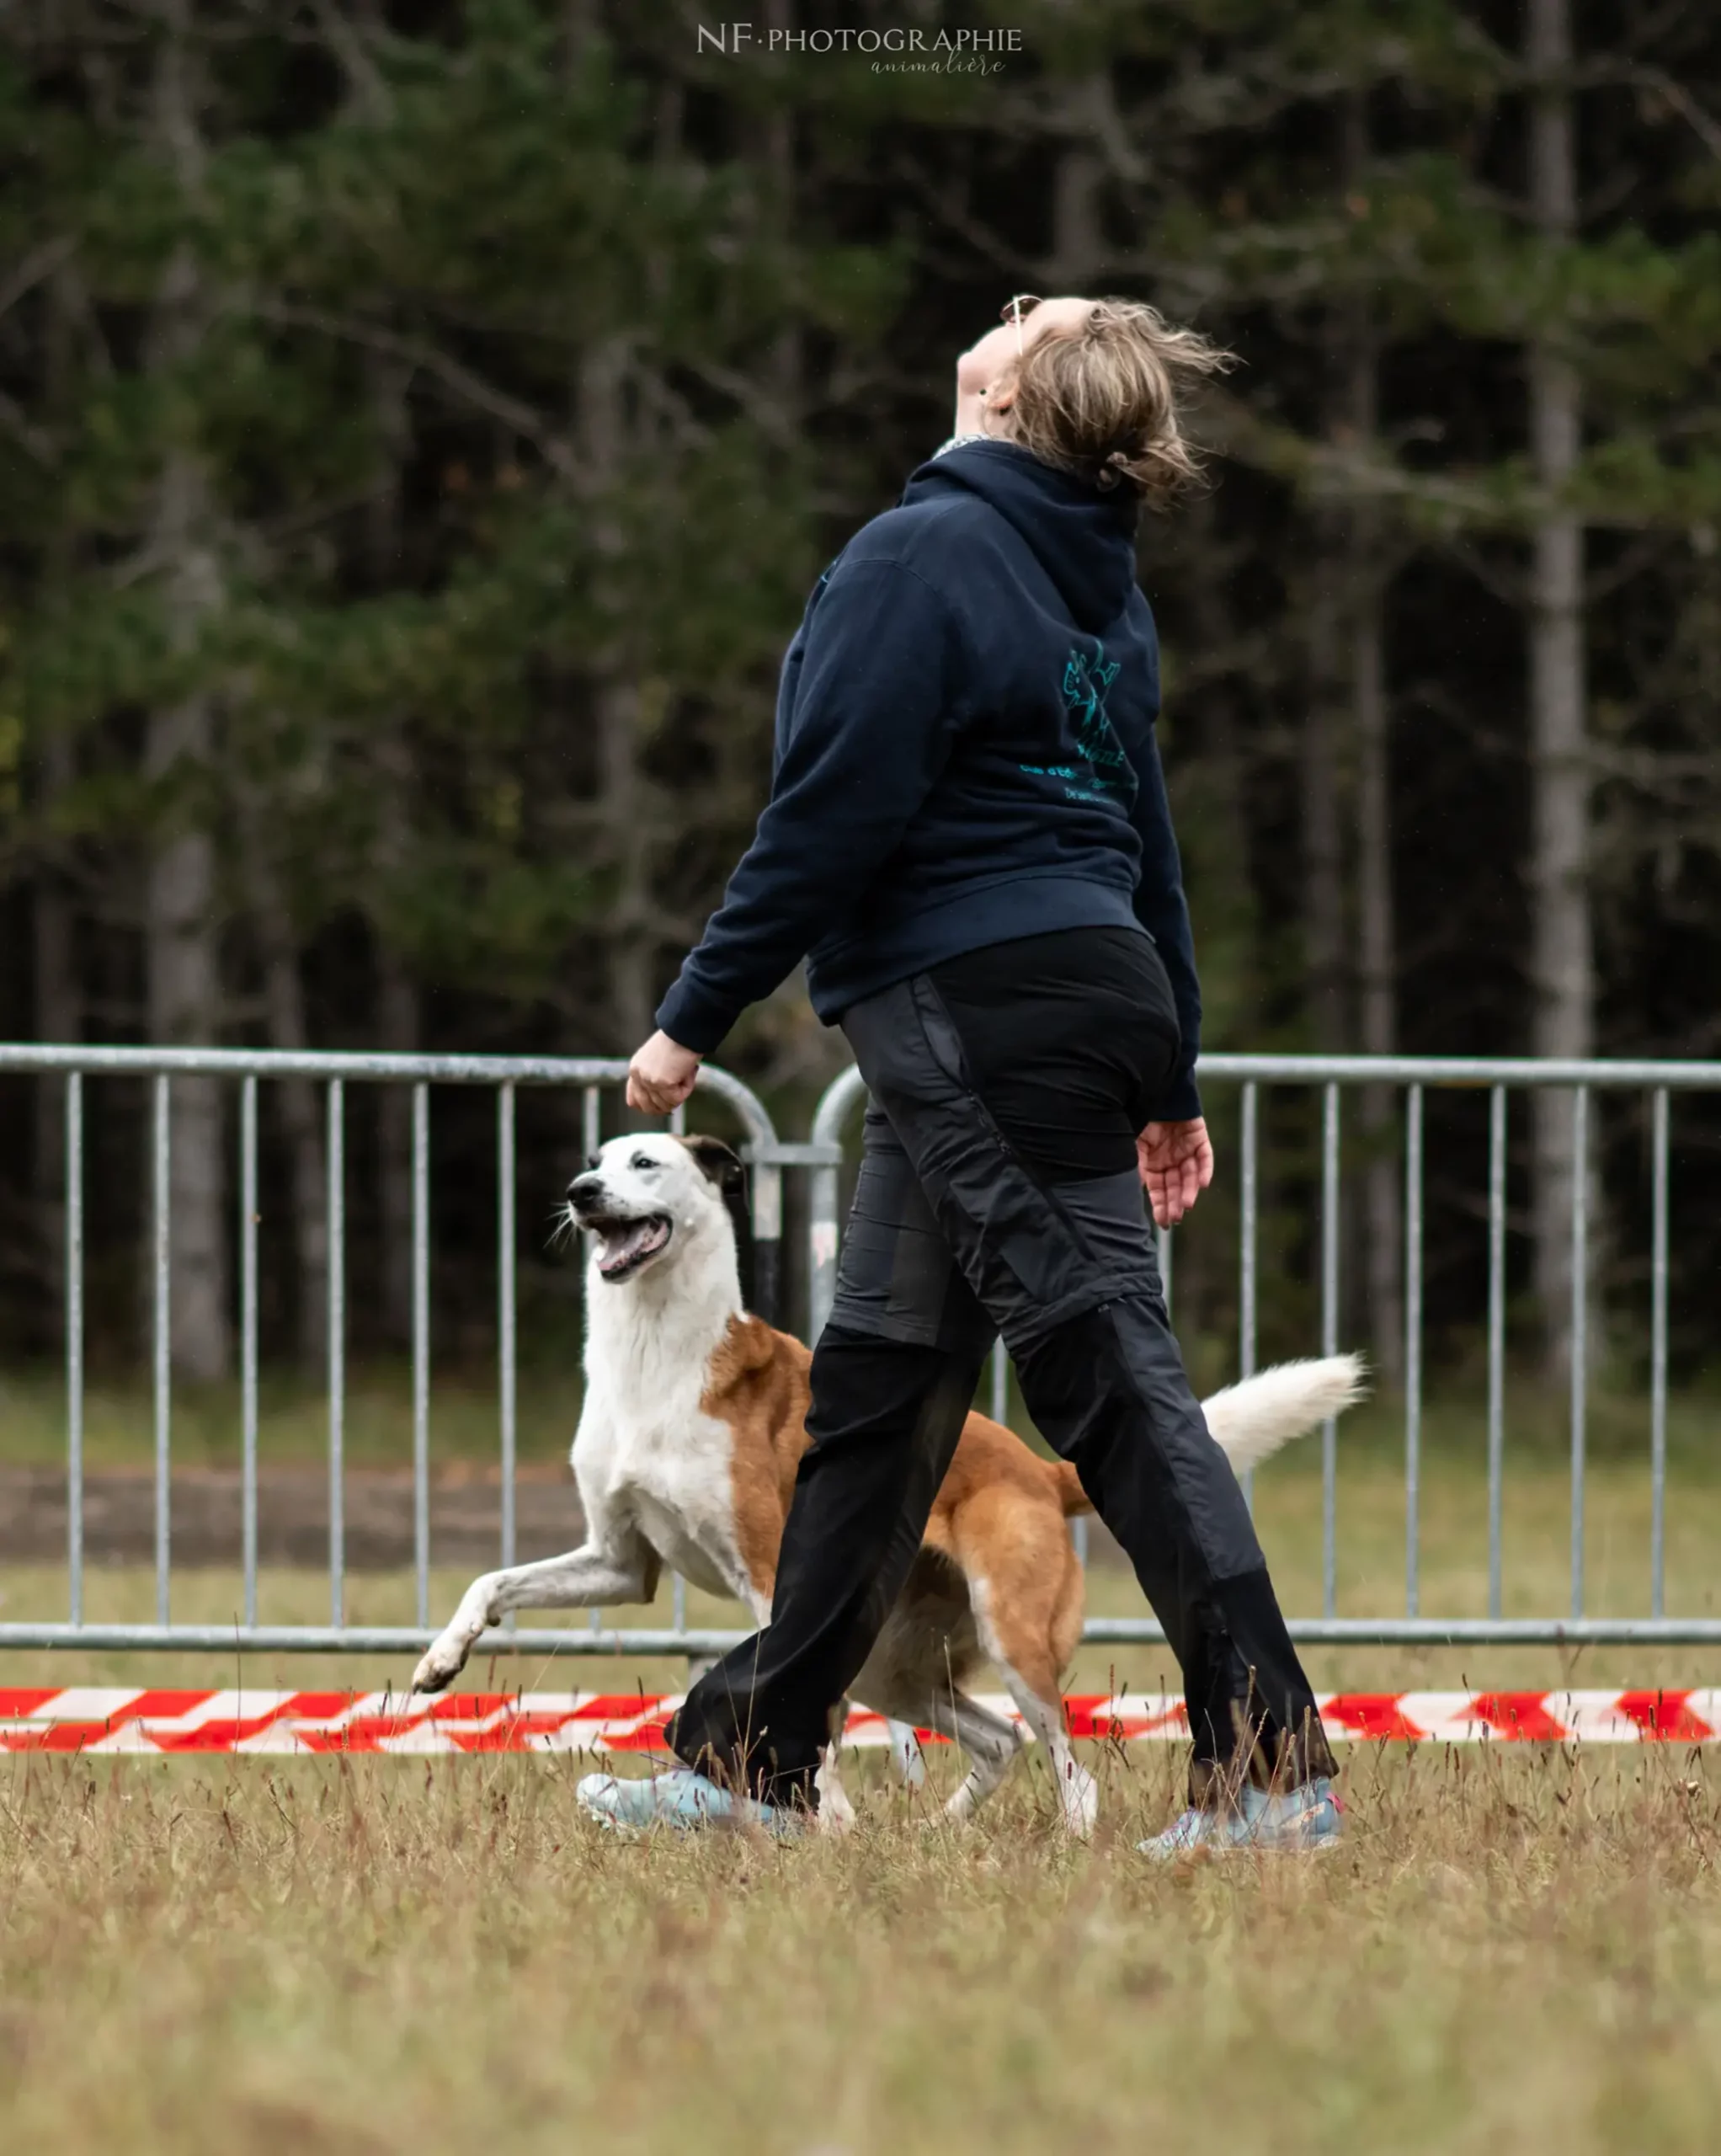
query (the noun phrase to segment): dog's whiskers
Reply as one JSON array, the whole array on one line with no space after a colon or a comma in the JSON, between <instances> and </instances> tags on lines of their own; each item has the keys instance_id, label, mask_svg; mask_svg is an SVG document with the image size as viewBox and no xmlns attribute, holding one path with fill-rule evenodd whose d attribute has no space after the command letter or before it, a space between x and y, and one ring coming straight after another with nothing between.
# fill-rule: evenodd
<instances>
[{"instance_id":1,"label":"dog's whiskers","mask_svg":"<svg viewBox=\"0 0 1721 2156\"><path fill-rule=\"evenodd\" d=\"M578 1219L571 1205L564 1203L553 1209L549 1217L552 1224L546 1239L546 1249L554 1251L577 1240L579 1230Z\"/></svg>"}]
</instances>

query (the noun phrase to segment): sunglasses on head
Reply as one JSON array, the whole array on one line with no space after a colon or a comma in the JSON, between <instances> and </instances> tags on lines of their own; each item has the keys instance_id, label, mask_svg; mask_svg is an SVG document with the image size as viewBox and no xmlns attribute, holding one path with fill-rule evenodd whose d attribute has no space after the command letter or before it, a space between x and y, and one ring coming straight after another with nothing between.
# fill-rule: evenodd
<instances>
[{"instance_id":1,"label":"sunglasses on head","mask_svg":"<svg viewBox=\"0 0 1721 2156\"><path fill-rule=\"evenodd\" d=\"M1025 349L1022 326L1025 317L1042 303L1040 296L1025 293L1013 296L1000 312L1000 320L1007 323L1013 323L1016 332L1018 355L1021 355Z\"/></svg>"}]
</instances>

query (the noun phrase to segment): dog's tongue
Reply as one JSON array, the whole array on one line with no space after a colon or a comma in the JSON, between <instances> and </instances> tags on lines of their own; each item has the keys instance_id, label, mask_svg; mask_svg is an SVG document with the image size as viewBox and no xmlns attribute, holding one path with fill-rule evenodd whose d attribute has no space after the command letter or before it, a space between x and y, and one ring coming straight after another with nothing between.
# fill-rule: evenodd
<instances>
[{"instance_id":1,"label":"dog's tongue","mask_svg":"<svg viewBox=\"0 0 1721 2156\"><path fill-rule=\"evenodd\" d=\"M622 1271L642 1256L661 1246L667 1235L663 1221L648 1218L605 1227L601 1232L602 1248L599 1259L599 1270L607 1275Z\"/></svg>"}]
</instances>

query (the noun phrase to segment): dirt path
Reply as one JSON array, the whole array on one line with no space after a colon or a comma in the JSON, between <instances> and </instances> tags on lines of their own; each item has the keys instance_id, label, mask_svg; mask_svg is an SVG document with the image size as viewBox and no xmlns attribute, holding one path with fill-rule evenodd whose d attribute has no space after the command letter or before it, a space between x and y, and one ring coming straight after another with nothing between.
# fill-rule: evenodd
<instances>
[{"instance_id":1,"label":"dirt path","mask_svg":"<svg viewBox=\"0 0 1721 2156\"><path fill-rule=\"evenodd\" d=\"M258 1502L259 1561L265 1564L322 1567L328 1559L328 1488L325 1472L309 1467L260 1470ZM237 1469L178 1470L172 1476L171 1534L175 1567L230 1566L239 1562L242 1527L242 1481ZM344 1479L346 1562L354 1571L396 1569L413 1561L413 1486L410 1474L354 1469ZM85 1476L83 1503L85 1555L91 1562L149 1562L154 1553L154 1484L149 1471L103 1470ZM57 1469L0 1467L0 1561L51 1563L65 1558L68 1499L65 1477ZM493 1473L445 1475L432 1480L430 1545L437 1563L482 1565L497 1561L500 1533L500 1481ZM517 1485L518 1547L522 1561L549 1556L578 1545L582 1517L573 1480L565 1470L535 1469L521 1472Z\"/></svg>"}]
</instances>

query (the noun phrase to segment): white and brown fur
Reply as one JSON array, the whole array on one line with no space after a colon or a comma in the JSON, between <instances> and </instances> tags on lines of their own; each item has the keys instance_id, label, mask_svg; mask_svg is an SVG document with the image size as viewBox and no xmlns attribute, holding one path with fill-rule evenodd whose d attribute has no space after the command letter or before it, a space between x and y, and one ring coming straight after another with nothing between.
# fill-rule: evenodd
<instances>
[{"instance_id":1,"label":"white and brown fur","mask_svg":"<svg viewBox=\"0 0 1721 2156\"><path fill-rule=\"evenodd\" d=\"M570 1187L568 1219L590 1231L584 1406L571 1453L587 1529L579 1550L478 1577L414 1674L414 1690L438 1691L456 1677L477 1640L511 1610L651 1602L665 1565L711 1593L739 1599L762 1626L770 1618L778 1551L806 1438L810 1350L743 1310L733 1225L724 1193L739 1186L739 1163L718 1140L653 1134L613 1139ZM1063 1732L1060 1681L1084 1623L1084 1579L1065 1522L1090 1508L1069 1465L1042 1458L1005 1427L972 1412L936 1499L912 1574L853 1689L857 1700L900 1725L939 1731L964 1748L971 1769L946 1807L951 1818L966 1818L1004 1777L1022 1740L1013 1725L971 1698L963 1684L989 1658L1052 1765L1065 1827L1085 1833L1094 1821L1097 1791ZM1362 1388L1360 1359L1345 1356L1278 1365L1206 1401L1208 1426L1239 1473L1355 1400ZM833 1826L852 1816L830 1760L821 1777L821 1812Z\"/></svg>"}]
</instances>

